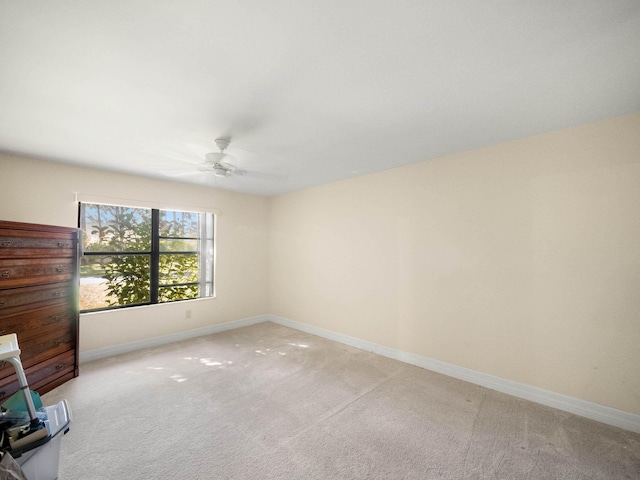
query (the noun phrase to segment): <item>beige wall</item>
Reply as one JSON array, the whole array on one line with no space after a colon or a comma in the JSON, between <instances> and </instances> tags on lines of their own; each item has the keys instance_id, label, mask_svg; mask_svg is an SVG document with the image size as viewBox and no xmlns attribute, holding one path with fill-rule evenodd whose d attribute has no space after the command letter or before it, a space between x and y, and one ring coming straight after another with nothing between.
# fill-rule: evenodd
<instances>
[{"instance_id":1,"label":"beige wall","mask_svg":"<svg viewBox=\"0 0 640 480\"><path fill-rule=\"evenodd\" d=\"M272 314L566 395L640 414L640 141L640 115L636 114L441 158L275 197L270 204L269 302Z\"/></svg>"},{"instance_id":2,"label":"beige wall","mask_svg":"<svg viewBox=\"0 0 640 480\"><path fill-rule=\"evenodd\" d=\"M175 182L170 182L76 167L56 163L0 154L0 172L2 187L0 191L0 219L25 222L77 227L77 205L74 198L76 192L136 201L157 203L165 207L217 210L217 231L216 298L81 315L80 326L80 351L86 351L246 318L264 314L267 310L266 285L267 277L268 203L265 197L238 194ZM188 309L192 318L186 318Z\"/></svg>"}]
</instances>

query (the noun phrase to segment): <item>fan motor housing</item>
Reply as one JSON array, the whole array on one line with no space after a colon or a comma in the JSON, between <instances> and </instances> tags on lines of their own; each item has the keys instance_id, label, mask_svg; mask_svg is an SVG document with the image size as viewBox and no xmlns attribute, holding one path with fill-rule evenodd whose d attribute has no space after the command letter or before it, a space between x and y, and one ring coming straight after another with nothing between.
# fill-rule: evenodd
<instances>
[{"instance_id":1,"label":"fan motor housing","mask_svg":"<svg viewBox=\"0 0 640 480\"><path fill-rule=\"evenodd\" d=\"M229 158L230 156L221 152L210 152L205 155L206 162L212 164L220 163L224 160Z\"/></svg>"}]
</instances>

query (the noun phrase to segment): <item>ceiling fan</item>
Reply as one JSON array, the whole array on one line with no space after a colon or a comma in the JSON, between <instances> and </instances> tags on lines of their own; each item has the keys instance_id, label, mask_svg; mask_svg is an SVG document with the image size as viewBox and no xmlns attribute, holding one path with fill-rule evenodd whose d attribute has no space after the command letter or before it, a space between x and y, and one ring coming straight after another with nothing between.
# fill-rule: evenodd
<instances>
[{"instance_id":1,"label":"ceiling fan","mask_svg":"<svg viewBox=\"0 0 640 480\"><path fill-rule=\"evenodd\" d=\"M169 160L171 164L158 165L157 171L166 176L173 177L189 177L209 181L203 178L202 172L213 173L213 178L206 176L211 180L236 176L249 176L254 179L266 181L286 181L289 176L276 173L268 173L257 170L248 170L237 168L240 162L236 156L226 153L231 143L231 137L222 137L214 140L219 151L210 151L211 147L205 147L201 144L184 143L174 144L169 144L164 148L157 149L157 155ZM238 149L234 147L233 152L238 151L243 164L249 164L256 161L260 156L248 150Z\"/></svg>"},{"instance_id":2,"label":"ceiling fan","mask_svg":"<svg viewBox=\"0 0 640 480\"><path fill-rule=\"evenodd\" d=\"M206 154L204 162L198 166L199 170L204 171L212 171L216 177L228 177L234 175L243 175L246 173L242 170L240 170L233 164L237 161L235 157L224 152L230 144L230 140L225 138L219 138L215 140L215 142L220 152L210 152Z\"/></svg>"}]
</instances>

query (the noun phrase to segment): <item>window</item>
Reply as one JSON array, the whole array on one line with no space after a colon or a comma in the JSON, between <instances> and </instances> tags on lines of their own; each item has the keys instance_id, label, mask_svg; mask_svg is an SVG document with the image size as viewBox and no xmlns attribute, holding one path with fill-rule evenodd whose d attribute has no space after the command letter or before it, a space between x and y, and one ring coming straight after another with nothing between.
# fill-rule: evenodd
<instances>
[{"instance_id":1,"label":"window","mask_svg":"<svg viewBox=\"0 0 640 480\"><path fill-rule=\"evenodd\" d=\"M80 311L90 311L138 305L153 304L213 296L213 260L214 216L210 213L187 212L89 203L79 203L79 226L81 230L83 251L80 262Z\"/></svg>"}]
</instances>

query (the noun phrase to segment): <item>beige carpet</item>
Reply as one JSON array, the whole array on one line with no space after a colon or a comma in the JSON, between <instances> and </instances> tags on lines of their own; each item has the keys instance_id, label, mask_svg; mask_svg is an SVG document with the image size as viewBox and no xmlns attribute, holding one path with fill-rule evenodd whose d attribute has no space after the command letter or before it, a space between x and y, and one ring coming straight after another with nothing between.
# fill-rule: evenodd
<instances>
[{"instance_id":1,"label":"beige carpet","mask_svg":"<svg viewBox=\"0 0 640 480\"><path fill-rule=\"evenodd\" d=\"M70 431L61 441L60 480L123 479L355 479L603 479L640 479L640 435L519 399L271 323L262 324L83 364L80 377L43 396L46 405L68 398L75 418Z\"/></svg>"}]
</instances>

